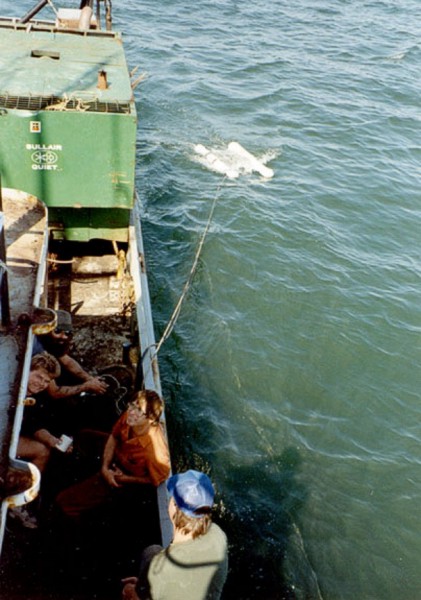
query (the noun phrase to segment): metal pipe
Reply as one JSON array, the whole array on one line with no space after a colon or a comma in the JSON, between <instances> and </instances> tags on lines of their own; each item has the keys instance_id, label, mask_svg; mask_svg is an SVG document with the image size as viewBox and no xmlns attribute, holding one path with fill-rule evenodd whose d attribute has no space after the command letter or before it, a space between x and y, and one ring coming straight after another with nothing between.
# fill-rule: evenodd
<instances>
[{"instance_id":1,"label":"metal pipe","mask_svg":"<svg viewBox=\"0 0 421 600\"><path fill-rule=\"evenodd\" d=\"M78 26L79 30L84 31L88 31L90 27L92 15L93 13L92 9L90 6L86 5L81 10L81 14L79 19Z\"/></svg>"},{"instance_id":2,"label":"metal pipe","mask_svg":"<svg viewBox=\"0 0 421 600\"><path fill-rule=\"evenodd\" d=\"M97 0L96 7L96 16L97 28L100 29L101 29L101 21L100 4L100 0Z\"/></svg>"},{"instance_id":3,"label":"metal pipe","mask_svg":"<svg viewBox=\"0 0 421 600\"><path fill-rule=\"evenodd\" d=\"M106 23L106 30L111 32L112 28L112 5L111 0L104 0L105 2Z\"/></svg>"},{"instance_id":4,"label":"metal pipe","mask_svg":"<svg viewBox=\"0 0 421 600\"><path fill-rule=\"evenodd\" d=\"M34 8L27 12L25 16L21 19L20 20L21 23L26 23L34 17L47 3L48 5L48 0L40 0L36 6Z\"/></svg>"},{"instance_id":5,"label":"metal pipe","mask_svg":"<svg viewBox=\"0 0 421 600\"><path fill-rule=\"evenodd\" d=\"M6 326L10 324L10 304L9 297L8 276L6 264L7 257L6 254L5 232L4 231L5 223L3 218L0 218L0 260L5 266L0 278L0 295L1 315L2 325ZM3 209L2 190L1 183L1 175L0 177L0 213L1 217L4 216Z\"/></svg>"}]
</instances>

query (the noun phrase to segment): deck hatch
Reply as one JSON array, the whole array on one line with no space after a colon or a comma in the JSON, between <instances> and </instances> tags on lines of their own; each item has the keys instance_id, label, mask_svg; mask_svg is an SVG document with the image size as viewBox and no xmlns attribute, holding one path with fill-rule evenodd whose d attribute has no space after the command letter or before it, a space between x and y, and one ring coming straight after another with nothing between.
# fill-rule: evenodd
<instances>
[{"instance_id":1,"label":"deck hatch","mask_svg":"<svg viewBox=\"0 0 421 600\"><path fill-rule=\"evenodd\" d=\"M63 98L56 96L16 96L5 94L7 95L0 95L0 108L34 111L47 110L54 110L103 113L124 114L130 114L131 110L130 103L94 101L86 101L75 98Z\"/></svg>"},{"instance_id":2,"label":"deck hatch","mask_svg":"<svg viewBox=\"0 0 421 600\"><path fill-rule=\"evenodd\" d=\"M34 58L48 58L56 60L60 60L60 53L58 52L46 50L32 50L31 53L31 57Z\"/></svg>"}]
</instances>

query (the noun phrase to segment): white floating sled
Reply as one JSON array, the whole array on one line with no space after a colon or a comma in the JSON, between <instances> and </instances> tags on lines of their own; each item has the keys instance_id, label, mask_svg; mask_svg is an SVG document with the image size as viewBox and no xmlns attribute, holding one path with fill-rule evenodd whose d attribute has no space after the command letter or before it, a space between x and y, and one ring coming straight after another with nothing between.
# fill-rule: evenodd
<instances>
[{"instance_id":1,"label":"white floating sled","mask_svg":"<svg viewBox=\"0 0 421 600\"><path fill-rule=\"evenodd\" d=\"M264 177L269 178L273 177L274 171L266 166L254 156L245 149L237 142L230 142L228 146L229 151L236 155L248 160L250 164L253 171L257 171L259 173Z\"/></svg>"},{"instance_id":2,"label":"white floating sled","mask_svg":"<svg viewBox=\"0 0 421 600\"><path fill-rule=\"evenodd\" d=\"M209 168L230 178L234 178L238 177L240 173L250 173L254 170L264 177L269 178L273 177L274 171L264 165L265 164L250 153L237 142L229 142L227 149L210 150L201 144L194 145L195 152L201 156L200 162Z\"/></svg>"},{"instance_id":3,"label":"white floating sled","mask_svg":"<svg viewBox=\"0 0 421 600\"><path fill-rule=\"evenodd\" d=\"M197 144L194 148L197 153L204 157L205 161L216 171L226 175L230 178L234 178L238 177L238 171L231 169L230 166L216 156L213 152L209 150L201 144Z\"/></svg>"}]
</instances>

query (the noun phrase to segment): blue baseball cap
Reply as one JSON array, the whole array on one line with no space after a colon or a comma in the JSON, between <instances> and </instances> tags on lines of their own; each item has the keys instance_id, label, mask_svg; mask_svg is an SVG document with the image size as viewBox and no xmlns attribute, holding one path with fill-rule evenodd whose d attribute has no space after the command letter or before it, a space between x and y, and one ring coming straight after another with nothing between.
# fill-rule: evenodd
<instances>
[{"instance_id":1,"label":"blue baseball cap","mask_svg":"<svg viewBox=\"0 0 421 600\"><path fill-rule=\"evenodd\" d=\"M168 479L167 484L168 491L173 498L178 508L189 517L201 518L204 515L195 513L200 509L211 509L213 504L215 493L213 486L210 479L205 473L193 470L188 471L174 475Z\"/></svg>"}]
</instances>

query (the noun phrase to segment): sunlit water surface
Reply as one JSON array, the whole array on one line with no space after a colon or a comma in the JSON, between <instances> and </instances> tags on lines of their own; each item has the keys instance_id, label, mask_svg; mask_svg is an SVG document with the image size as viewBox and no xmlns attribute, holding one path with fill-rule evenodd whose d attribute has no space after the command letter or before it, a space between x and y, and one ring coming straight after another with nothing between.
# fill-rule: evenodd
<instances>
[{"instance_id":1,"label":"sunlit water surface","mask_svg":"<svg viewBox=\"0 0 421 600\"><path fill-rule=\"evenodd\" d=\"M175 468L192 467L208 469L218 489L218 518L231 540L231 570L225 596L237 600L283 598L294 592L297 598L317 598L317 585L325 600L414 600L421 598L420 473L420 291L421 269L420 152L421 4L416 0L309 0L164 2L114 2L114 23L124 31L130 66L148 75L135 91L139 117L137 187L144 206L144 230L157 339L161 335L189 275L198 242L216 197L216 208L193 283L172 336L159 353ZM266 180L253 171L231 180L197 162L195 143L222 153L230 141L237 141L274 170L274 177ZM26 0L16 1L18 15L33 5ZM0 0L1 13L11 4Z\"/></svg>"}]
</instances>

